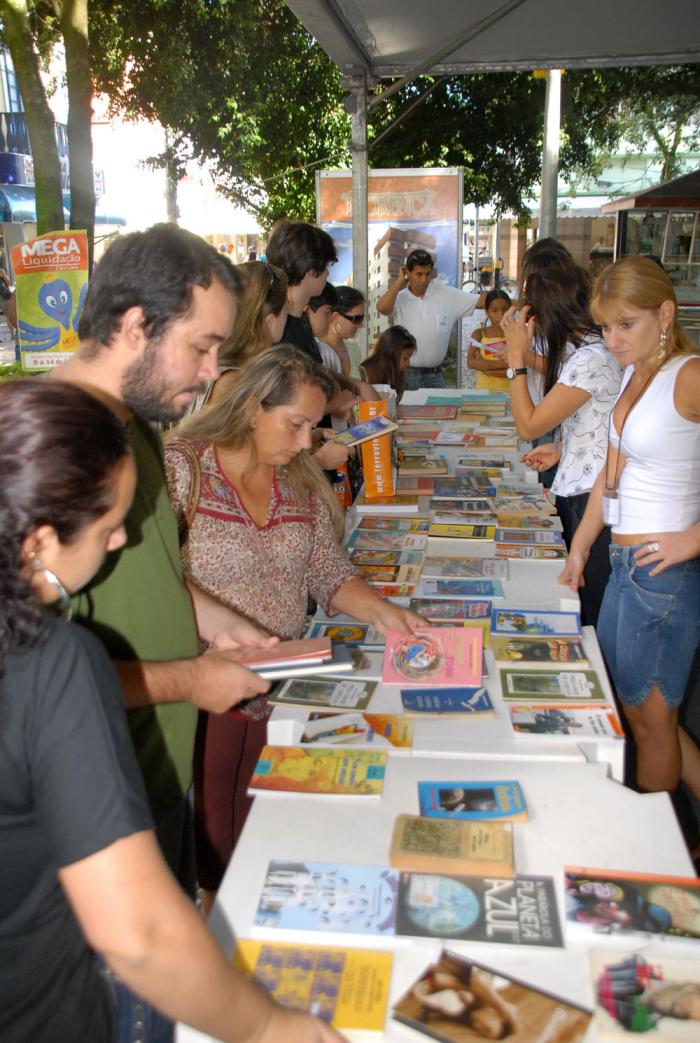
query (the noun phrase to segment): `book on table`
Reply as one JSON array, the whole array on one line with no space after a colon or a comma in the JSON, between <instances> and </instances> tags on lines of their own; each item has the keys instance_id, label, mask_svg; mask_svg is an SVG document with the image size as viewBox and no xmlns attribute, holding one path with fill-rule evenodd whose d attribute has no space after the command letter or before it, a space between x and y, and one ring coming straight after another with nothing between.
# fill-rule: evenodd
<instances>
[{"instance_id":1,"label":"book on table","mask_svg":"<svg viewBox=\"0 0 700 1043\"><path fill-rule=\"evenodd\" d=\"M488 514L493 515L495 525L495 515L492 508L490 500L486 498L473 496L463 497L459 496L454 498L446 497L435 498L431 497L428 506L431 511L443 512L450 509L459 511L465 514Z\"/></svg>"},{"instance_id":2,"label":"book on table","mask_svg":"<svg viewBox=\"0 0 700 1043\"><path fill-rule=\"evenodd\" d=\"M496 543L495 556L502 559L513 559L535 561L565 560L567 555L565 544L550 547L527 545L517 545Z\"/></svg>"},{"instance_id":3,"label":"book on table","mask_svg":"<svg viewBox=\"0 0 700 1043\"><path fill-rule=\"evenodd\" d=\"M407 549L389 549L355 547L350 550L349 555L351 562L358 566L399 567L397 566L420 565L423 559L423 550Z\"/></svg>"},{"instance_id":4,"label":"book on table","mask_svg":"<svg viewBox=\"0 0 700 1043\"><path fill-rule=\"evenodd\" d=\"M500 672L502 696L507 702L512 701L542 702L550 705L560 703L606 703L606 697L597 674L589 670L514 670L503 667Z\"/></svg>"},{"instance_id":5,"label":"book on table","mask_svg":"<svg viewBox=\"0 0 700 1043\"><path fill-rule=\"evenodd\" d=\"M479 497L490 497L496 495L497 487L490 479L484 479L473 474L457 477L436 478L433 499L467 499Z\"/></svg>"},{"instance_id":6,"label":"book on table","mask_svg":"<svg viewBox=\"0 0 700 1043\"><path fill-rule=\"evenodd\" d=\"M491 644L496 664L515 664L529 669L540 668L548 668L554 665L570 667L590 667L581 638L577 637L521 636L509 637L494 637Z\"/></svg>"},{"instance_id":7,"label":"book on table","mask_svg":"<svg viewBox=\"0 0 700 1043\"><path fill-rule=\"evenodd\" d=\"M700 879L696 877L681 877L628 871L565 866L564 871L565 909L567 928L575 927L593 936L597 933L626 935L637 932L657 934L676 939L700 939Z\"/></svg>"},{"instance_id":8,"label":"book on table","mask_svg":"<svg viewBox=\"0 0 700 1043\"><path fill-rule=\"evenodd\" d=\"M399 749L410 749L413 744L413 720L406 715L374 714L354 712L339 714L317 713L311 713L306 723L300 740L302 744L315 745L363 745Z\"/></svg>"},{"instance_id":9,"label":"book on table","mask_svg":"<svg viewBox=\"0 0 700 1043\"><path fill-rule=\"evenodd\" d=\"M697 954L685 956L667 952L664 946L634 950L618 949L594 949L589 952L589 964L594 995L594 1025L598 1039L627 1043L647 1039L652 1043L690 1043L700 1038L700 963Z\"/></svg>"},{"instance_id":10,"label":"book on table","mask_svg":"<svg viewBox=\"0 0 700 1043\"><path fill-rule=\"evenodd\" d=\"M494 540L496 530L493 525L449 524L433 522L429 527L428 534L431 538L457 539L490 541Z\"/></svg>"},{"instance_id":11,"label":"book on table","mask_svg":"<svg viewBox=\"0 0 700 1043\"><path fill-rule=\"evenodd\" d=\"M397 411L397 416L399 420L421 418L421 419L442 420L450 420L455 418L457 414L457 406L453 404L444 405L440 404L425 405L421 404L403 404L398 406Z\"/></svg>"},{"instance_id":12,"label":"book on table","mask_svg":"<svg viewBox=\"0 0 700 1043\"><path fill-rule=\"evenodd\" d=\"M524 546L530 545L539 546L555 546L564 544L563 531L545 531L541 529L514 529L498 527L494 538L497 543Z\"/></svg>"},{"instance_id":13,"label":"book on table","mask_svg":"<svg viewBox=\"0 0 700 1043\"><path fill-rule=\"evenodd\" d=\"M389 863L393 868L415 872L510 877L515 875L512 828L510 822L482 822L436 819L401 813L395 820L389 850Z\"/></svg>"},{"instance_id":14,"label":"book on table","mask_svg":"<svg viewBox=\"0 0 700 1043\"><path fill-rule=\"evenodd\" d=\"M314 708L365 710L377 686L377 682L347 678L348 679L292 679L280 688L267 694L268 702L274 705L291 705Z\"/></svg>"},{"instance_id":15,"label":"book on table","mask_svg":"<svg viewBox=\"0 0 700 1043\"><path fill-rule=\"evenodd\" d=\"M448 471L448 466L446 461L442 456L432 457L421 455L411 455L402 453L399 457L398 468L399 476L424 475L432 475L436 476L447 475Z\"/></svg>"},{"instance_id":16,"label":"book on table","mask_svg":"<svg viewBox=\"0 0 700 1043\"><path fill-rule=\"evenodd\" d=\"M507 1039L517 1043L581 1043L591 1021L591 1012L557 995L525 982L499 969L475 962L472 958L444 949L435 963L430 964L391 1009L392 1017L422 1034L445 1043L477 1043L482 1040Z\"/></svg>"},{"instance_id":17,"label":"book on table","mask_svg":"<svg viewBox=\"0 0 700 1043\"><path fill-rule=\"evenodd\" d=\"M530 609L497 609L492 611L491 631L494 636L498 635L563 636L582 636L580 617L578 613Z\"/></svg>"},{"instance_id":18,"label":"book on table","mask_svg":"<svg viewBox=\"0 0 700 1043\"><path fill-rule=\"evenodd\" d=\"M368 530L358 528L351 533L346 543L346 547L349 551L360 550L369 550L400 551L411 550L424 551L428 543L427 535L411 532Z\"/></svg>"},{"instance_id":19,"label":"book on table","mask_svg":"<svg viewBox=\"0 0 700 1043\"><path fill-rule=\"evenodd\" d=\"M427 534L431 521L430 517L410 518L382 517L367 516L360 519L356 528L362 532L371 531L380 531L408 533L420 533Z\"/></svg>"},{"instance_id":20,"label":"book on table","mask_svg":"<svg viewBox=\"0 0 700 1043\"><path fill-rule=\"evenodd\" d=\"M483 687L471 688L426 688L402 689L400 693L404 714L423 716L458 715L467 716L472 715L493 716L495 711L487 689Z\"/></svg>"},{"instance_id":21,"label":"book on table","mask_svg":"<svg viewBox=\"0 0 700 1043\"><path fill-rule=\"evenodd\" d=\"M507 578L509 573L507 562L485 557L452 557L429 554L424 558L421 574L421 580L428 578L478 578L482 577L499 578Z\"/></svg>"},{"instance_id":22,"label":"book on table","mask_svg":"<svg viewBox=\"0 0 700 1043\"><path fill-rule=\"evenodd\" d=\"M383 497L367 498L362 490L353 502L353 506L359 514L376 514L381 515L404 514L417 514L419 509L419 498L416 496L400 495Z\"/></svg>"},{"instance_id":23,"label":"book on table","mask_svg":"<svg viewBox=\"0 0 700 1043\"><path fill-rule=\"evenodd\" d=\"M512 512L530 514L536 517L541 514L548 515L556 515L556 506L543 494L525 494L518 496L504 496L498 491L493 498L494 509L498 512Z\"/></svg>"},{"instance_id":24,"label":"book on table","mask_svg":"<svg viewBox=\"0 0 700 1043\"><path fill-rule=\"evenodd\" d=\"M396 485L397 494L432 495L434 488L434 477L420 475L410 476L399 476Z\"/></svg>"},{"instance_id":25,"label":"book on table","mask_svg":"<svg viewBox=\"0 0 700 1043\"><path fill-rule=\"evenodd\" d=\"M421 816L439 819L454 819L468 821L498 821L521 822L527 821L528 813L522 788L517 780L454 780L434 781L418 782L419 809Z\"/></svg>"},{"instance_id":26,"label":"book on table","mask_svg":"<svg viewBox=\"0 0 700 1043\"><path fill-rule=\"evenodd\" d=\"M562 533L562 522L557 516L541 514L536 515L525 512L510 512L502 511L497 514L497 522L499 530L513 530L520 531L527 530L532 531L549 530Z\"/></svg>"},{"instance_id":27,"label":"book on table","mask_svg":"<svg viewBox=\"0 0 700 1043\"><path fill-rule=\"evenodd\" d=\"M499 579L463 578L459 577L437 578L425 578L421 572L421 595L425 597L440 598L481 598L498 599L504 597L503 587Z\"/></svg>"},{"instance_id":28,"label":"book on table","mask_svg":"<svg viewBox=\"0 0 700 1043\"><path fill-rule=\"evenodd\" d=\"M339 623L318 622L312 622L308 632L308 637L323 637L328 638L335 643L370 648L383 648L385 643L383 635L371 624L357 622Z\"/></svg>"},{"instance_id":29,"label":"book on table","mask_svg":"<svg viewBox=\"0 0 700 1043\"><path fill-rule=\"evenodd\" d=\"M264 746L261 752L250 781L248 792L252 794L269 793L298 793L320 795L337 795L371 797L381 796L386 768L386 752L382 750L348 749L321 746L310 749L298 746Z\"/></svg>"},{"instance_id":30,"label":"book on table","mask_svg":"<svg viewBox=\"0 0 700 1043\"><path fill-rule=\"evenodd\" d=\"M420 564L391 566L374 564L370 565L357 564L356 567L360 576L370 585L405 584L415 587L420 577Z\"/></svg>"},{"instance_id":31,"label":"book on table","mask_svg":"<svg viewBox=\"0 0 700 1043\"><path fill-rule=\"evenodd\" d=\"M429 685L435 687L474 687L480 685L482 677L482 662L483 636L480 628L443 627L422 627L409 636L393 629L387 632L382 680L385 684L410 685Z\"/></svg>"},{"instance_id":32,"label":"book on table","mask_svg":"<svg viewBox=\"0 0 700 1043\"><path fill-rule=\"evenodd\" d=\"M553 706L534 701L526 703L510 703L507 707L512 730L519 737L554 735L558 737L569 737L575 741L589 737L619 739L624 739L624 732L614 707L608 705L582 706L559 705Z\"/></svg>"},{"instance_id":33,"label":"book on table","mask_svg":"<svg viewBox=\"0 0 700 1043\"><path fill-rule=\"evenodd\" d=\"M340 1031L383 1032L385 1022L393 959L391 952L352 949L328 946L239 939L233 958L234 966L268 992L282 1006L305 1011L331 1024Z\"/></svg>"}]
</instances>

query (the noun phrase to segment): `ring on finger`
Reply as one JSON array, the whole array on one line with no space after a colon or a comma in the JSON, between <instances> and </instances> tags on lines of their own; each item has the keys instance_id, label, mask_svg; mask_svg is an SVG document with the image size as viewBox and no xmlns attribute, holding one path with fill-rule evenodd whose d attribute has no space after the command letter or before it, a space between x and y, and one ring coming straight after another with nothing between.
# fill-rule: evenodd
<instances>
[{"instance_id":1,"label":"ring on finger","mask_svg":"<svg viewBox=\"0 0 700 1043\"><path fill-rule=\"evenodd\" d=\"M648 553L657 553L660 548L659 542L653 541L648 543Z\"/></svg>"}]
</instances>

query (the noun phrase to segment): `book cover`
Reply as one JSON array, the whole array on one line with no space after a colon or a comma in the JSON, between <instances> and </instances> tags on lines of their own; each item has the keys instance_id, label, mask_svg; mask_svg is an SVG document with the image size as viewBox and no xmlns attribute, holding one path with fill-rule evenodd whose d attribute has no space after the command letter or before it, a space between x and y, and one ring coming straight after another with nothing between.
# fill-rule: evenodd
<instances>
[{"instance_id":1,"label":"book cover","mask_svg":"<svg viewBox=\"0 0 700 1043\"><path fill-rule=\"evenodd\" d=\"M307 707L326 707L334 709L350 709L365 710L377 686L376 682L348 679L338 680L324 679L293 679L277 690L268 693L267 698L271 704L284 705L297 705Z\"/></svg>"},{"instance_id":2,"label":"book cover","mask_svg":"<svg viewBox=\"0 0 700 1043\"><path fill-rule=\"evenodd\" d=\"M509 878L424 874L400 872L396 927L396 936L413 936L541 947L563 947L553 883L550 877L520 876Z\"/></svg>"},{"instance_id":3,"label":"book cover","mask_svg":"<svg viewBox=\"0 0 700 1043\"><path fill-rule=\"evenodd\" d=\"M494 658L497 663L517 663L530 668L555 665L588 667L589 663L581 639L577 637L534 637L519 636L511 638L503 637L494 637L492 644Z\"/></svg>"},{"instance_id":4,"label":"book cover","mask_svg":"<svg viewBox=\"0 0 700 1043\"><path fill-rule=\"evenodd\" d=\"M383 415L379 415L350 426L346 430L336 433L333 440L345 446L351 447L363 443L367 440L385 435L397 429L397 425L387 417Z\"/></svg>"},{"instance_id":5,"label":"book cover","mask_svg":"<svg viewBox=\"0 0 700 1043\"><path fill-rule=\"evenodd\" d=\"M404 715L372 714L354 712L341 714L324 714L314 713L310 715L301 738L301 744L336 745L363 745L401 749L411 748L413 744L413 721Z\"/></svg>"},{"instance_id":6,"label":"book cover","mask_svg":"<svg viewBox=\"0 0 700 1043\"><path fill-rule=\"evenodd\" d=\"M397 493L402 494L402 493L420 495L432 495L434 488L434 479L428 476L416 475L418 476L407 476L399 477L397 481Z\"/></svg>"},{"instance_id":7,"label":"book cover","mask_svg":"<svg viewBox=\"0 0 700 1043\"><path fill-rule=\"evenodd\" d=\"M499 512L497 516L499 529L512 529L517 531L528 530L548 530L562 532L562 524L559 518L552 515L537 515L520 512Z\"/></svg>"},{"instance_id":8,"label":"book cover","mask_svg":"<svg viewBox=\"0 0 700 1043\"><path fill-rule=\"evenodd\" d=\"M491 525L479 525L432 523L428 531L428 536L435 538L478 540L494 540L496 529Z\"/></svg>"},{"instance_id":9,"label":"book cover","mask_svg":"<svg viewBox=\"0 0 700 1043\"><path fill-rule=\"evenodd\" d=\"M450 508L443 510L438 510L433 513L432 525L444 525L467 524L475 526L495 526L496 520L496 516L491 513L472 513L466 514L461 511L454 511ZM442 501L447 504L452 501Z\"/></svg>"},{"instance_id":10,"label":"book cover","mask_svg":"<svg viewBox=\"0 0 700 1043\"><path fill-rule=\"evenodd\" d=\"M541 483L537 483L521 482L509 479L499 485L496 494L502 498L516 498L535 495L541 497L545 497L545 490Z\"/></svg>"},{"instance_id":11,"label":"book cover","mask_svg":"<svg viewBox=\"0 0 700 1043\"><path fill-rule=\"evenodd\" d=\"M273 860L269 864L254 922L257 927L279 930L341 932L394 937L399 873L387 867L319 862Z\"/></svg>"},{"instance_id":12,"label":"book cover","mask_svg":"<svg viewBox=\"0 0 700 1043\"><path fill-rule=\"evenodd\" d=\"M547 546L564 544L563 533L558 531L544 531L540 529L511 529L497 528L495 538L498 543L522 545L538 545Z\"/></svg>"},{"instance_id":13,"label":"book cover","mask_svg":"<svg viewBox=\"0 0 700 1043\"><path fill-rule=\"evenodd\" d=\"M581 636L582 632L579 613L574 613L543 610L511 609L495 609L492 614L491 629L493 635L502 635L518 634L536 636L548 635L557 636Z\"/></svg>"},{"instance_id":14,"label":"book cover","mask_svg":"<svg viewBox=\"0 0 700 1043\"><path fill-rule=\"evenodd\" d=\"M484 438L476 433L468 433L453 431L439 431L433 439L434 443L440 445L455 445L477 447L482 447L484 444Z\"/></svg>"},{"instance_id":15,"label":"book cover","mask_svg":"<svg viewBox=\"0 0 700 1043\"><path fill-rule=\"evenodd\" d=\"M381 597L398 601L403 604L409 600L415 590L415 583L372 583L372 585Z\"/></svg>"},{"instance_id":16,"label":"book cover","mask_svg":"<svg viewBox=\"0 0 700 1043\"><path fill-rule=\"evenodd\" d=\"M282 641L268 649L254 649L245 653L238 657L239 662L251 669L257 670L269 666L280 667L293 664L303 665L328 660L332 657L332 644L330 638L318 637L287 641Z\"/></svg>"},{"instance_id":17,"label":"book cover","mask_svg":"<svg viewBox=\"0 0 700 1043\"><path fill-rule=\"evenodd\" d=\"M496 543L495 556L499 558L536 561L541 560L566 560L566 546L563 544L552 547L511 545Z\"/></svg>"},{"instance_id":18,"label":"book cover","mask_svg":"<svg viewBox=\"0 0 700 1043\"><path fill-rule=\"evenodd\" d=\"M401 689L402 706L407 714L422 715L463 714L463 715L478 714L484 716L494 716L494 709L488 691L484 686L479 688L427 688Z\"/></svg>"},{"instance_id":19,"label":"book cover","mask_svg":"<svg viewBox=\"0 0 700 1043\"><path fill-rule=\"evenodd\" d=\"M347 541L347 549L351 551L358 550L409 551L424 551L427 546L427 535L418 534L413 532L404 532L356 529L351 534Z\"/></svg>"},{"instance_id":20,"label":"book cover","mask_svg":"<svg viewBox=\"0 0 700 1043\"><path fill-rule=\"evenodd\" d=\"M422 455L416 455L400 454L398 466L399 476L414 475L446 475L448 472L448 466L446 460L441 457L430 457Z\"/></svg>"},{"instance_id":21,"label":"book cover","mask_svg":"<svg viewBox=\"0 0 700 1043\"><path fill-rule=\"evenodd\" d=\"M282 662L268 665L254 666L249 667L264 678L271 680L284 680L294 678L312 678L322 674L337 675L354 672L355 666L350 650L342 644L333 645L332 657L326 659L318 658L313 661L295 661L287 663Z\"/></svg>"},{"instance_id":22,"label":"book cover","mask_svg":"<svg viewBox=\"0 0 700 1043\"><path fill-rule=\"evenodd\" d=\"M457 406L453 404L442 405L442 404L425 405L421 404L404 404L397 407L397 415L399 419L407 419L422 418L436 420L447 420L454 419L457 414Z\"/></svg>"},{"instance_id":23,"label":"book cover","mask_svg":"<svg viewBox=\"0 0 700 1043\"><path fill-rule=\"evenodd\" d=\"M360 518L357 528L362 531L386 531L406 533L420 533L427 534L431 521L429 517L405 519L390 517L369 517Z\"/></svg>"},{"instance_id":24,"label":"book cover","mask_svg":"<svg viewBox=\"0 0 700 1043\"><path fill-rule=\"evenodd\" d=\"M500 581L496 579L456 578L421 578L421 585L422 595L429 597L442 598L483 598L498 599L504 597L503 587Z\"/></svg>"},{"instance_id":25,"label":"book cover","mask_svg":"<svg viewBox=\"0 0 700 1043\"><path fill-rule=\"evenodd\" d=\"M411 610L431 621L479 621L488 622L492 614L491 601L467 601L463 599L432 599L421 597L412 597L410 604Z\"/></svg>"},{"instance_id":26,"label":"book cover","mask_svg":"<svg viewBox=\"0 0 700 1043\"><path fill-rule=\"evenodd\" d=\"M334 623L316 622L311 624L308 634L309 637L325 637L335 643L372 648L383 648L385 643L383 635L372 624L360 623Z\"/></svg>"},{"instance_id":27,"label":"book cover","mask_svg":"<svg viewBox=\"0 0 700 1043\"><path fill-rule=\"evenodd\" d=\"M456 513L468 515L490 515L491 523L495 525L497 516L493 512L487 499L473 498L466 499L460 498L433 498L429 499L429 509L434 512L443 513ZM473 522L470 517L463 520Z\"/></svg>"},{"instance_id":28,"label":"book cover","mask_svg":"<svg viewBox=\"0 0 700 1043\"><path fill-rule=\"evenodd\" d=\"M624 732L614 708L606 706L550 706L534 702L523 704L510 704L508 708L513 732L520 736L534 735L538 736L545 735L570 736L575 739L591 736L609 738L624 738Z\"/></svg>"},{"instance_id":29,"label":"book cover","mask_svg":"<svg viewBox=\"0 0 700 1043\"><path fill-rule=\"evenodd\" d=\"M416 585L420 576L420 564L391 566L387 565L363 565L355 563L359 573L370 585L401 584Z\"/></svg>"},{"instance_id":30,"label":"book cover","mask_svg":"<svg viewBox=\"0 0 700 1043\"><path fill-rule=\"evenodd\" d=\"M387 755L385 751L363 750L348 750L331 747L319 747L311 750L295 746L264 746L253 772L249 787L249 793L274 792L289 792L311 794L326 794L368 796L380 796L383 789Z\"/></svg>"},{"instance_id":31,"label":"book cover","mask_svg":"<svg viewBox=\"0 0 700 1043\"><path fill-rule=\"evenodd\" d=\"M536 515L540 514L551 515L556 513L556 509L553 503L543 494L528 494L508 497L501 495L499 491L493 499L494 509L498 512L505 511Z\"/></svg>"},{"instance_id":32,"label":"book cover","mask_svg":"<svg viewBox=\"0 0 700 1043\"><path fill-rule=\"evenodd\" d=\"M554 702L606 702L606 698L597 675L594 671L586 670L566 671L512 670L505 668L501 670L501 685L503 698L507 701L515 700L542 701L550 704Z\"/></svg>"},{"instance_id":33,"label":"book cover","mask_svg":"<svg viewBox=\"0 0 700 1043\"><path fill-rule=\"evenodd\" d=\"M451 557L435 555L426 555L421 572L421 579L430 578L478 578L482 577L499 578L508 578L508 563L493 558L479 557Z\"/></svg>"},{"instance_id":34,"label":"book cover","mask_svg":"<svg viewBox=\"0 0 700 1043\"><path fill-rule=\"evenodd\" d=\"M520 784L514 780L457 780L443 781L425 781L417 783L420 814L426 818L455 819L469 821L500 821L520 822L528 820L528 811Z\"/></svg>"},{"instance_id":35,"label":"book cover","mask_svg":"<svg viewBox=\"0 0 700 1043\"><path fill-rule=\"evenodd\" d=\"M583 925L593 933L624 934L635 932L649 933L681 938L700 938L700 879L601 869L572 867L566 866L564 871L565 913L567 924Z\"/></svg>"},{"instance_id":36,"label":"book cover","mask_svg":"<svg viewBox=\"0 0 700 1043\"><path fill-rule=\"evenodd\" d=\"M489 480L483 481L472 475L467 476L453 477L436 479L433 497L437 499L470 499L495 495L496 489Z\"/></svg>"},{"instance_id":37,"label":"book cover","mask_svg":"<svg viewBox=\"0 0 700 1043\"><path fill-rule=\"evenodd\" d=\"M487 457L480 453L472 455L466 455L458 458L454 467L463 467L466 469L491 469L501 471L510 467L502 454L491 454Z\"/></svg>"},{"instance_id":38,"label":"book cover","mask_svg":"<svg viewBox=\"0 0 700 1043\"><path fill-rule=\"evenodd\" d=\"M410 685L414 684L441 687L474 687L480 685L482 676L483 635L479 628L472 629L449 627L442 628L426 627L409 636L394 630L387 631L382 681L386 684Z\"/></svg>"},{"instance_id":39,"label":"book cover","mask_svg":"<svg viewBox=\"0 0 700 1043\"><path fill-rule=\"evenodd\" d=\"M594 993L594 1024L598 1039L631 1043L635 1040L647 1039L651 1043L694 1043L700 1038L700 962L697 957L690 958L668 953L657 947L641 951L594 949L589 952L589 963Z\"/></svg>"},{"instance_id":40,"label":"book cover","mask_svg":"<svg viewBox=\"0 0 700 1043\"><path fill-rule=\"evenodd\" d=\"M271 994L282 1006L304 1011L331 1024L338 1030L383 1032L391 978L393 957L390 952L239 939L233 958L234 966Z\"/></svg>"},{"instance_id":41,"label":"book cover","mask_svg":"<svg viewBox=\"0 0 700 1043\"><path fill-rule=\"evenodd\" d=\"M477 1043L484 1040L506 1039L511 1043L581 1043L592 1017L590 1011L494 968L488 967L460 954L443 950L437 962L429 966L392 1008L392 1017L419 1032L443 1043Z\"/></svg>"},{"instance_id":42,"label":"book cover","mask_svg":"<svg viewBox=\"0 0 700 1043\"><path fill-rule=\"evenodd\" d=\"M418 497L402 495L368 498L362 490L356 498L353 505L359 514L409 514L418 512L419 502Z\"/></svg>"},{"instance_id":43,"label":"book cover","mask_svg":"<svg viewBox=\"0 0 700 1043\"><path fill-rule=\"evenodd\" d=\"M512 825L508 822L481 822L435 819L401 813L395 820L389 850L389 863L393 868L415 872L438 873L455 873L459 875L490 875L504 877L514 877Z\"/></svg>"},{"instance_id":44,"label":"book cover","mask_svg":"<svg viewBox=\"0 0 700 1043\"><path fill-rule=\"evenodd\" d=\"M424 554L419 550L389 550L374 548L370 549L356 548L350 551L350 559L356 566L383 566L392 567L414 565L420 565Z\"/></svg>"}]
</instances>

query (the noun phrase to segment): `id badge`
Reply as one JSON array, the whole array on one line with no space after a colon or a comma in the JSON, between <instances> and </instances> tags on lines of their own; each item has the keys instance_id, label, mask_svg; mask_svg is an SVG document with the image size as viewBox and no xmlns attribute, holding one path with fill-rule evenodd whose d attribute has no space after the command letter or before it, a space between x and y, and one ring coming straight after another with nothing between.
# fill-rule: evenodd
<instances>
[{"instance_id":1,"label":"id badge","mask_svg":"<svg viewBox=\"0 0 700 1043\"><path fill-rule=\"evenodd\" d=\"M602 505L603 503L603 519L606 525L613 526L619 524L620 518L620 502L618 496L603 496Z\"/></svg>"}]
</instances>

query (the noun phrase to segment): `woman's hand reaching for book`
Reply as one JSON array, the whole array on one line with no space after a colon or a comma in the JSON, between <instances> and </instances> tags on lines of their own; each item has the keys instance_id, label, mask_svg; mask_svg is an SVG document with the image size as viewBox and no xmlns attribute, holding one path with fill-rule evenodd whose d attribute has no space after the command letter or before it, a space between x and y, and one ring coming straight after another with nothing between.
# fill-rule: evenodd
<instances>
[{"instance_id":1,"label":"woman's hand reaching for book","mask_svg":"<svg viewBox=\"0 0 700 1043\"><path fill-rule=\"evenodd\" d=\"M580 587L585 586L584 571L589 555L588 551L584 552L577 548L572 544L565 566L558 578L558 583L568 587L575 593L577 592Z\"/></svg>"},{"instance_id":2,"label":"woman's hand reaching for book","mask_svg":"<svg viewBox=\"0 0 700 1043\"><path fill-rule=\"evenodd\" d=\"M384 635L389 630L397 630L407 636L431 624L413 611L397 605L387 600L383 600L374 622L377 629Z\"/></svg>"},{"instance_id":3,"label":"woman's hand reaching for book","mask_svg":"<svg viewBox=\"0 0 700 1043\"><path fill-rule=\"evenodd\" d=\"M557 464L561 456L562 442L553 442L538 445L529 452L524 454L521 458L521 462L525 463L527 467L539 471L537 472L545 471Z\"/></svg>"}]
</instances>

